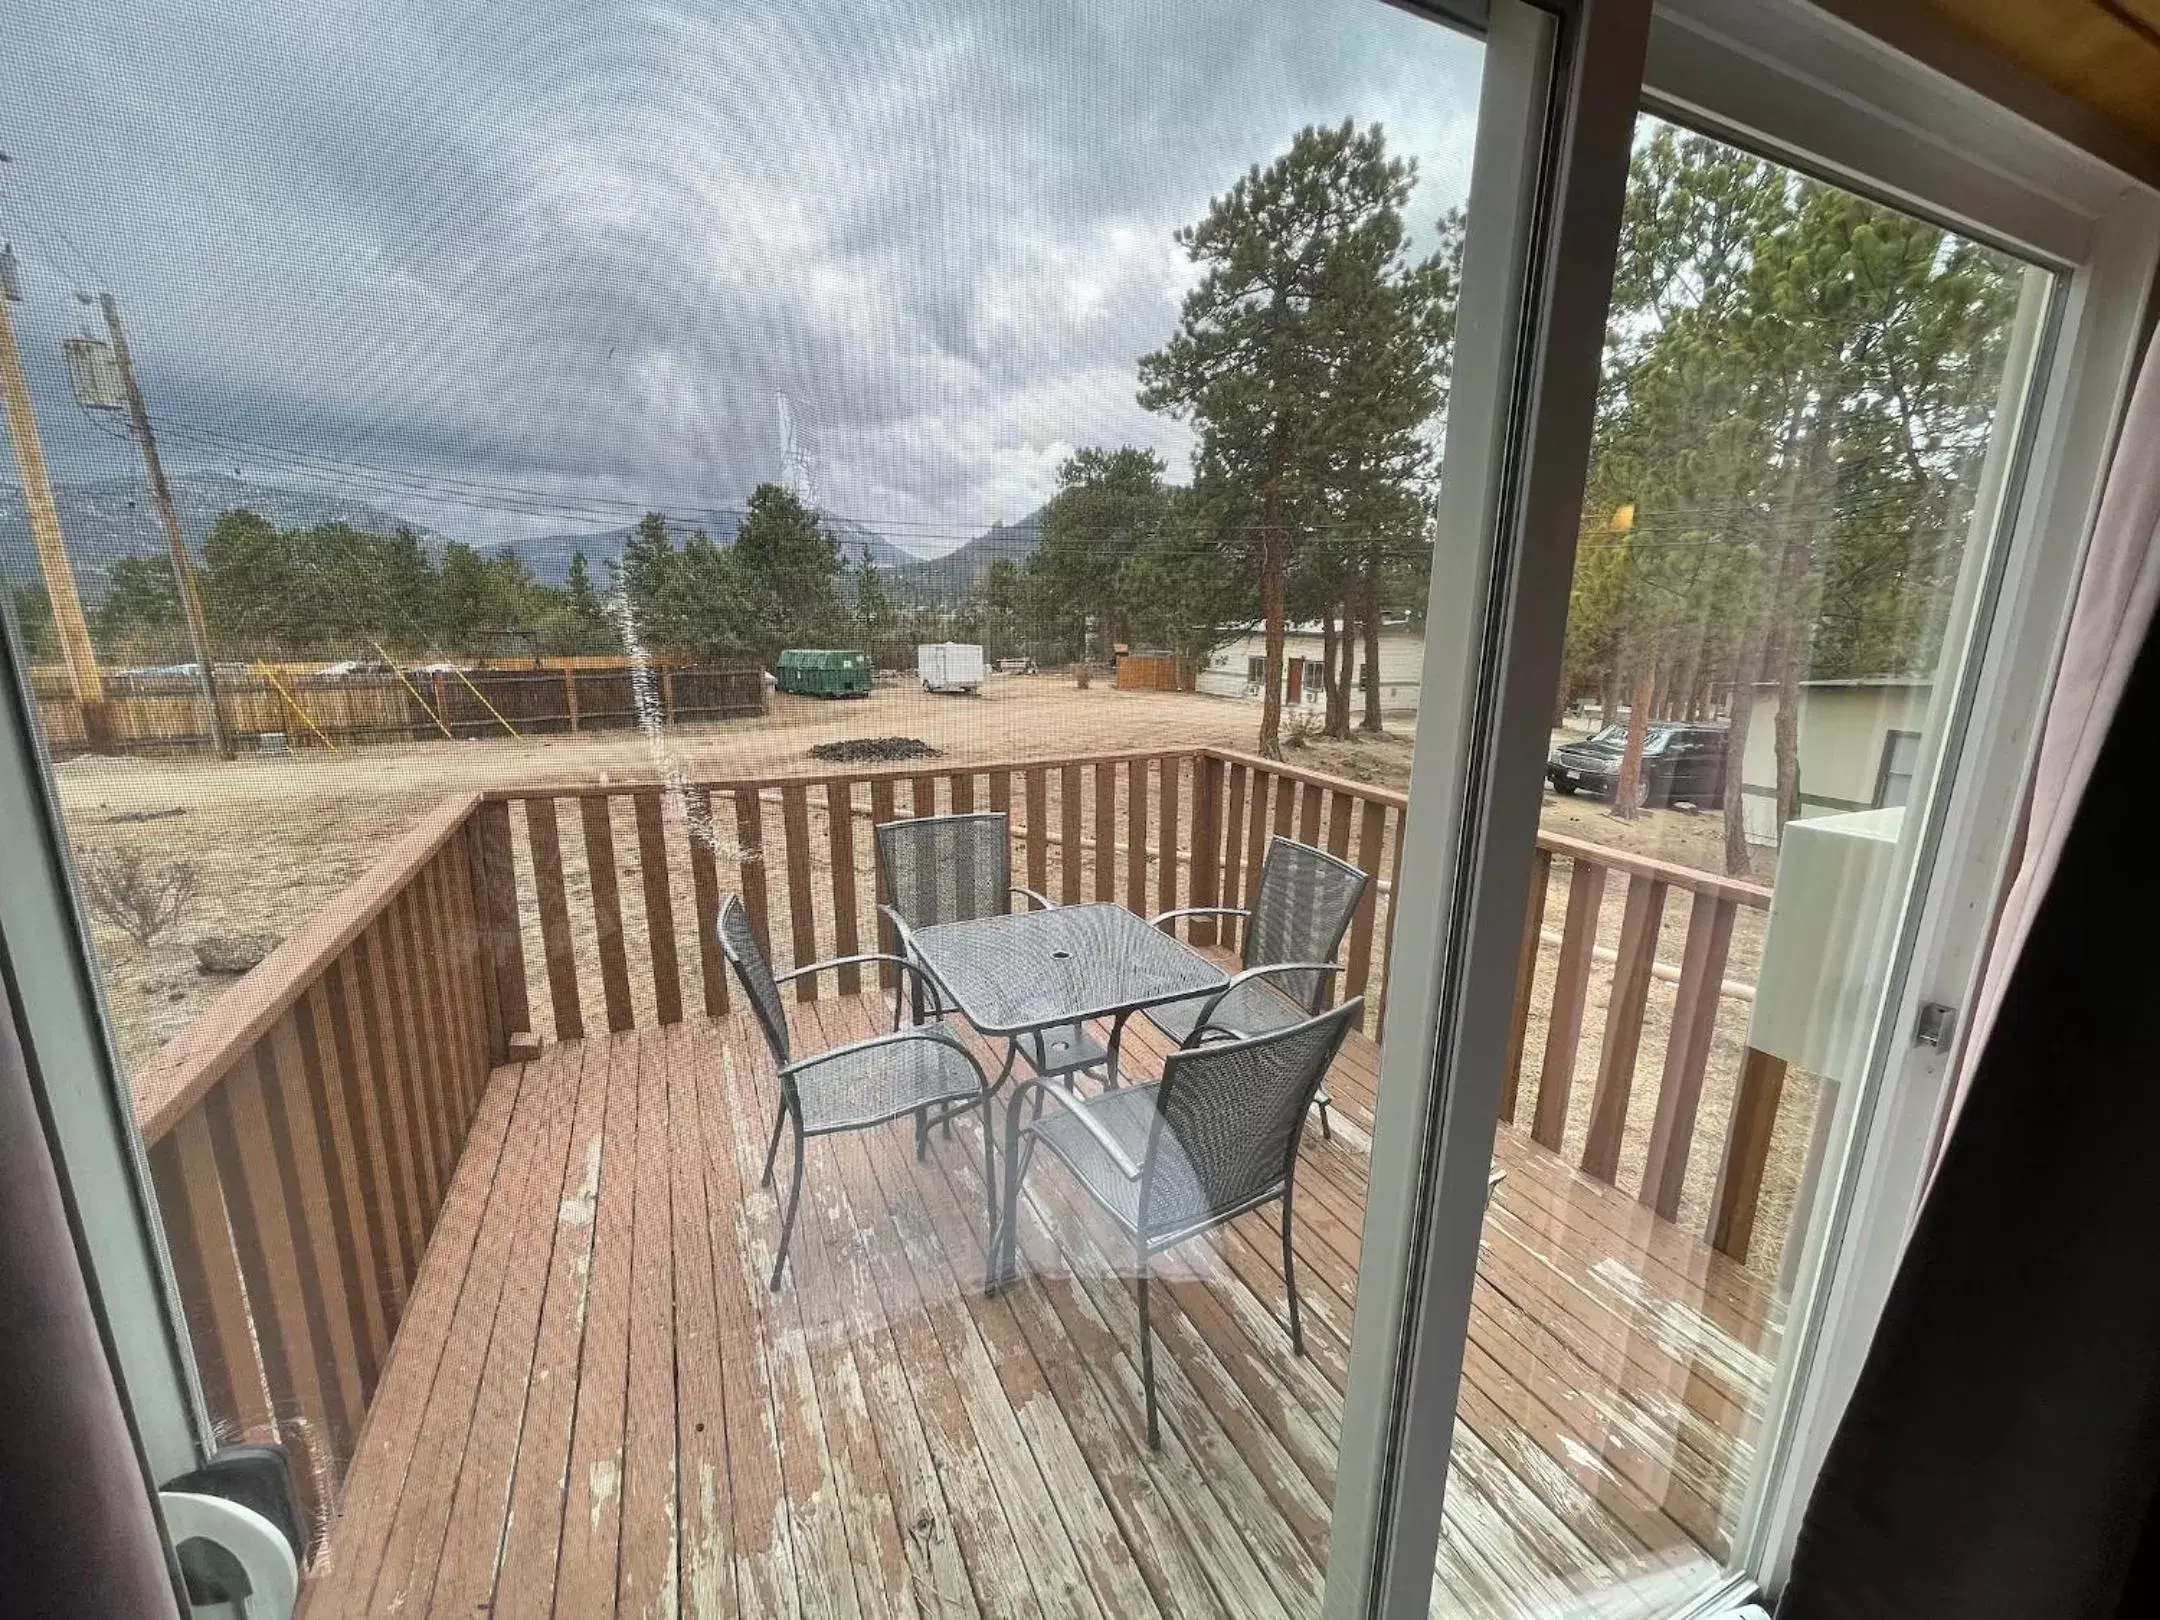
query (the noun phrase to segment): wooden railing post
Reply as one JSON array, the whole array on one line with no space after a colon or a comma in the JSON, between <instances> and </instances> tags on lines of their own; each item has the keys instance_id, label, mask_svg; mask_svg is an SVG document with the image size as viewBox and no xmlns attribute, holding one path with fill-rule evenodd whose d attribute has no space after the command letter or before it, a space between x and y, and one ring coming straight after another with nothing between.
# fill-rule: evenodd
<instances>
[{"instance_id":1,"label":"wooden railing post","mask_svg":"<svg viewBox=\"0 0 2160 1620\"><path fill-rule=\"evenodd\" d=\"M476 911L482 922L482 950L487 986L488 1029L491 1059L501 1063L507 1055L509 1036L532 1030L507 802L492 799L477 807L471 824Z\"/></svg>"},{"instance_id":2,"label":"wooden railing post","mask_svg":"<svg viewBox=\"0 0 2160 1620\"><path fill-rule=\"evenodd\" d=\"M1582 1163L1584 1172L1610 1185L1616 1176L1666 898L1666 884L1658 879L1637 875L1629 879L1613 979L1607 1004L1601 1060Z\"/></svg>"},{"instance_id":3,"label":"wooden railing post","mask_svg":"<svg viewBox=\"0 0 2160 1620\"><path fill-rule=\"evenodd\" d=\"M1607 876L1606 867L1577 856L1572 861L1568 899L1532 1133L1536 1142L1558 1151L1564 1137L1599 915Z\"/></svg>"},{"instance_id":4,"label":"wooden railing post","mask_svg":"<svg viewBox=\"0 0 2160 1620\"><path fill-rule=\"evenodd\" d=\"M1678 1217L1704 1079L1714 1035L1724 971L1739 904L1701 892L1693 901L1640 1197L1667 1221Z\"/></svg>"},{"instance_id":5,"label":"wooden railing post","mask_svg":"<svg viewBox=\"0 0 2160 1620\"><path fill-rule=\"evenodd\" d=\"M1222 903L1218 886L1223 825L1224 761L1210 752L1194 756L1194 789L1192 819L1192 877L1188 903L1195 906L1214 906ZM1217 918L1194 918L1189 937L1195 945L1214 946L1220 934Z\"/></svg>"},{"instance_id":6,"label":"wooden railing post","mask_svg":"<svg viewBox=\"0 0 2160 1620\"><path fill-rule=\"evenodd\" d=\"M1541 848L1534 853L1523 938L1520 948L1509 1044L1504 1071L1500 1118L1510 1124L1515 1122L1519 1100L1521 1073L1538 961L1541 953L1543 924L1551 876L1552 856Z\"/></svg>"},{"instance_id":7,"label":"wooden railing post","mask_svg":"<svg viewBox=\"0 0 2160 1620\"><path fill-rule=\"evenodd\" d=\"M1712 1207L1710 1237L1714 1248L1744 1264L1748 1258L1759 1208L1760 1193L1787 1068L1786 1060L1751 1047L1743 1058Z\"/></svg>"}]
</instances>

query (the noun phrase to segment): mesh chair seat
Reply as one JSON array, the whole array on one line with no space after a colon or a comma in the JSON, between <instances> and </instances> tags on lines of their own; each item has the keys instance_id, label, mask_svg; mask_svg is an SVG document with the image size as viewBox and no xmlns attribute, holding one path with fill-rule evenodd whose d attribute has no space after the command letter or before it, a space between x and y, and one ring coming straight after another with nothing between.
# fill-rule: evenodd
<instances>
[{"instance_id":1,"label":"mesh chair seat","mask_svg":"<svg viewBox=\"0 0 2160 1620\"><path fill-rule=\"evenodd\" d=\"M1139 1206L1142 1183L1125 1175L1092 1134L1067 1112L1053 1109L1032 1128L1037 1143L1059 1159L1103 1209L1136 1241L1142 1240ZM1210 1202L1192 1159L1170 1138L1158 1150L1148 1209L1146 1246L1152 1248L1211 1217ZM1158 1112L1159 1081L1109 1091L1081 1103L1135 1162L1143 1161ZM1257 1201L1280 1195L1281 1177Z\"/></svg>"},{"instance_id":2,"label":"mesh chair seat","mask_svg":"<svg viewBox=\"0 0 2160 1620\"><path fill-rule=\"evenodd\" d=\"M1238 986L1222 997L1209 1018L1209 1026L1244 1036L1268 1034L1303 1022L1312 1015L1266 982L1254 980ZM1180 1047L1191 1037L1210 998L1206 996L1152 1006L1144 1011L1147 1019Z\"/></svg>"},{"instance_id":3,"label":"mesh chair seat","mask_svg":"<svg viewBox=\"0 0 2160 1620\"><path fill-rule=\"evenodd\" d=\"M982 1080L973 1062L955 1040L940 1031L925 1031L808 1059L790 1075L801 1103L803 1131L813 1135L877 1125L929 1105L981 1100Z\"/></svg>"}]
</instances>

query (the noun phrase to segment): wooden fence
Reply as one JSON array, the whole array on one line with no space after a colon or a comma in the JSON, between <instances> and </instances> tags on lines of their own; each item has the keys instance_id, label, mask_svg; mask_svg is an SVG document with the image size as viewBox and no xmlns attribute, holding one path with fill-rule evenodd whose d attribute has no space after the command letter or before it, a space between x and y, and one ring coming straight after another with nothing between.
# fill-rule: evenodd
<instances>
[{"instance_id":1,"label":"wooden fence","mask_svg":"<svg viewBox=\"0 0 2160 1620\"><path fill-rule=\"evenodd\" d=\"M1403 795L1240 754L1199 750L697 783L679 795L656 784L519 789L453 796L404 835L368 873L149 1062L135 1080L138 1117L212 1414L233 1437L282 1439L296 1452L311 1505L326 1506L343 1474L493 1066L552 1039L654 1027L728 1012L732 993L711 924L723 893L736 889L780 965L857 952L880 938L872 828L899 817L990 808L1012 815L1016 879L1066 902L1112 900L1140 912L1249 901L1270 837L1290 835L1349 858L1374 878L1342 947L1343 994L1368 994L1375 1028L1387 1006L1386 944L1398 891ZM1592 977L1608 958L1612 976L1582 1169L1614 1182L1651 984L1676 975L1656 958L1657 922L1675 892L1689 895L1689 918L1641 1202L1669 1221L1702 1126L1698 1113L1735 920L1767 903L1767 891L1549 834L1539 840L1504 1118L1560 1151ZM1708 1235L1745 1259L1783 1077L1776 1060L1749 1051L1736 1081ZM1530 1088L1524 1050L1548 881L1565 873L1566 897L1542 1063ZM871 989L870 974L849 968L795 985L800 1000ZM1595 926L1608 886L1625 880L1618 948L1600 947ZM1237 925L1201 917L1182 924L1193 944L1236 949Z\"/></svg>"},{"instance_id":2,"label":"wooden fence","mask_svg":"<svg viewBox=\"0 0 2160 1620\"><path fill-rule=\"evenodd\" d=\"M269 674L220 675L218 704L228 732L242 747L276 732L295 750L458 737L548 734L637 725L631 668L619 660L597 666L587 661L538 670L410 671L404 679L386 672L336 676L292 673L273 665ZM133 754L206 750L210 744L199 687L192 677L108 675L103 750ZM654 669L655 700L669 722L748 717L764 713L764 681L758 669L694 666ZM80 707L61 673L33 672L46 747L59 757L90 747Z\"/></svg>"}]
</instances>

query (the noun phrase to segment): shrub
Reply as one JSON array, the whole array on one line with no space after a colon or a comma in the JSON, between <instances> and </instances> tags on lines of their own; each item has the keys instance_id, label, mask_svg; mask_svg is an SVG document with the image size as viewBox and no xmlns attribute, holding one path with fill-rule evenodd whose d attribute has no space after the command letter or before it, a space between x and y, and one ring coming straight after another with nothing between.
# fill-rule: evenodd
<instances>
[{"instance_id":1,"label":"shrub","mask_svg":"<svg viewBox=\"0 0 2160 1620\"><path fill-rule=\"evenodd\" d=\"M108 846L87 851L79 863L80 882L90 911L121 929L144 947L180 919L201 885L198 870L189 862L175 859L151 865L139 849L129 846Z\"/></svg>"}]
</instances>

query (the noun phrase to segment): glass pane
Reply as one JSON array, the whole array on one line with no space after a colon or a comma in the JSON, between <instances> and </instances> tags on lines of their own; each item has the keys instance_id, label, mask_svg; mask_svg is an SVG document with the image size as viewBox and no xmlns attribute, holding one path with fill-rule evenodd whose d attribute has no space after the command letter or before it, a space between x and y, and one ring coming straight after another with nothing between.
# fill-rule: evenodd
<instances>
[{"instance_id":1,"label":"glass pane","mask_svg":"<svg viewBox=\"0 0 2160 1620\"><path fill-rule=\"evenodd\" d=\"M309 1612L1312 1614L1321 1605L1359 1256L1483 45L1380 0L1116 7L1041 18L957 1L876 13L830 4L498 12L389 6L209 22L157 1L109 15L32 0L0 66L12 160L0 176L15 493L0 489L0 562L210 1412L221 1436L288 1447L317 1540ZM1572 1437L1521 1403L1470 1414L1480 1470L1454 1497L1484 1577L1447 1576L1481 1613L1505 1613L1579 1572L1536 1492L1570 1464Z\"/></svg>"},{"instance_id":2,"label":"glass pane","mask_svg":"<svg viewBox=\"0 0 2160 1620\"><path fill-rule=\"evenodd\" d=\"M1849 1136L1952 710L1959 658L1977 616L2050 279L1997 252L1713 140L1644 117L1638 127L1549 765L1449 1492L1435 1609L1489 1613L1495 1587L1541 1587L1538 1614L1661 1615L1716 1585L1731 1567L1783 1358L1799 1255L1820 1236L1818 1188ZM1521 1486L1490 1507L1495 1479Z\"/></svg>"}]
</instances>

